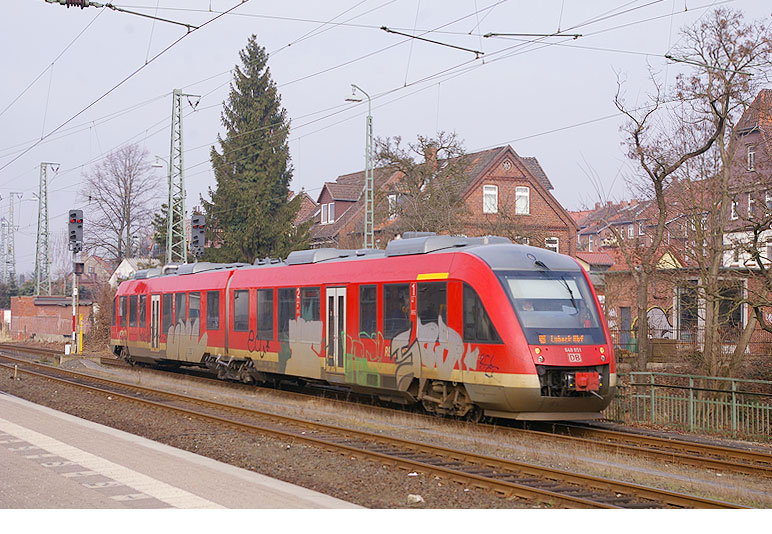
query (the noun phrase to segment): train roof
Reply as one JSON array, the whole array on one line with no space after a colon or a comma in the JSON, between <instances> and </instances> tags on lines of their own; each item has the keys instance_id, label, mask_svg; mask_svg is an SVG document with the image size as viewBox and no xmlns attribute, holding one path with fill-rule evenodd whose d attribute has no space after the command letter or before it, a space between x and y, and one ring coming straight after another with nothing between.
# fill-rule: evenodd
<instances>
[{"instance_id":1,"label":"train roof","mask_svg":"<svg viewBox=\"0 0 772 534\"><path fill-rule=\"evenodd\" d=\"M507 238L495 236L475 237L461 237L423 233L415 237L391 240L385 249L347 249L325 248L304 250L291 252L285 260L270 258L256 259L254 264L240 263L220 263L200 262L192 264L172 265L139 271L132 277L135 280L218 271L258 269L267 267L288 266L395 257L462 251L475 255L484 261L494 270L547 270L577 271L582 270L573 258L541 248L514 244Z\"/></svg>"}]
</instances>

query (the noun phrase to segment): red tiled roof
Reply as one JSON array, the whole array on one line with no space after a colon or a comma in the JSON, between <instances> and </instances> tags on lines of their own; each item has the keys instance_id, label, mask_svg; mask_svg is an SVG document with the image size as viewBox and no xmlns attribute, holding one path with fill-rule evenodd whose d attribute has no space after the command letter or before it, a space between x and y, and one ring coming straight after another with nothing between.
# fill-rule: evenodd
<instances>
[{"instance_id":1,"label":"red tiled roof","mask_svg":"<svg viewBox=\"0 0 772 534\"><path fill-rule=\"evenodd\" d=\"M582 260L591 265L607 266L611 266L615 263L612 257L608 254L604 252L591 252L579 251L575 253L575 257Z\"/></svg>"}]
</instances>

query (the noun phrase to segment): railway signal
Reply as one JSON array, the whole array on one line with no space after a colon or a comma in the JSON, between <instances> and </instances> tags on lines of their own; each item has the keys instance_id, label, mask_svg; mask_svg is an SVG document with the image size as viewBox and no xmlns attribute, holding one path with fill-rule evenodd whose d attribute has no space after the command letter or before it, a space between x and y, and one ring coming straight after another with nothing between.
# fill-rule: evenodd
<instances>
[{"instance_id":1,"label":"railway signal","mask_svg":"<svg viewBox=\"0 0 772 534\"><path fill-rule=\"evenodd\" d=\"M193 215L191 219L191 247L193 254L197 257L201 257L204 251L205 237L205 215Z\"/></svg>"},{"instance_id":2,"label":"railway signal","mask_svg":"<svg viewBox=\"0 0 772 534\"><path fill-rule=\"evenodd\" d=\"M70 210L69 213L68 225L69 243L69 248L75 253L82 251L83 239L83 214L82 210Z\"/></svg>"}]
</instances>

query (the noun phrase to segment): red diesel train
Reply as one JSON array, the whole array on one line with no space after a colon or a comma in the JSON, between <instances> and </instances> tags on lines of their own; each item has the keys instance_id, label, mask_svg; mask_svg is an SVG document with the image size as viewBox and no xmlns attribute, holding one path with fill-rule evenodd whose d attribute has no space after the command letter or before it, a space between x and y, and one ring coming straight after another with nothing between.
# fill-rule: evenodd
<instances>
[{"instance_id":1,"label":"red diesel train","mask_svg":"<svg viewBox=\"0 0 772 534\"><path fill-rule=\"evenodd\" d=\"M426 236L391 241L385 250L317 249L293 252L284 260L257 260L254 265L197 263L141 271L120 285L113 308L111 343L114 353L131 362L209 367L222 378L261 383L293 380L333 384L401 403L420 403L429 412L478 419L483 416L536 420L572 420L598 418L616 391L615 363L609 332L587 274L574 259L543 249L516 244L499 237L472 238Z\"/></svg>"}]
</instances>

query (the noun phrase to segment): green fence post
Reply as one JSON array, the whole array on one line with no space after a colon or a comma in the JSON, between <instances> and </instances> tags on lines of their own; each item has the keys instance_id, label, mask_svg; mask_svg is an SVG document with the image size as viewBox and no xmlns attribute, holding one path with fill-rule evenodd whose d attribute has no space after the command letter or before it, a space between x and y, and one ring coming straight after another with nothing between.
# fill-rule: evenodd
<instances>
[{"instance_id":1,"label":"green fence post","mask_svg":"<svg viewBox=\"0 0 772 534\"><path fill-rule=\"evenodd\" d=\"M694 400L694 379L691 377L689 377L689 399L688 412L689 426L690 432L694 432L695 411Z\"/></svg>"},{"instance_id":2,"label":"green fence post","mask_svg":"<svg viewBox=\"0 0 772 534\"><path fill-rule=\"evenodd\" d=\"M650 372L650 418L652 423L655 423L655 395L654 374Z\"/></svg>"},{"instance_id":3,"label":"green fence post","mask_svg":"<svg viewBox=\"0 0 772 534\"><path fill-rule=\"evenodd\" d=\"M731 384L732 388L731 401L731 431L733 436L735 436L737 428L737 413L736 390L736 381L732 379Z\"/></svg>"}]
</instances>

